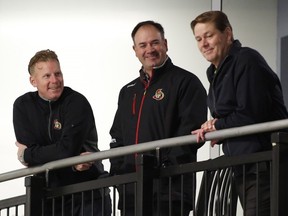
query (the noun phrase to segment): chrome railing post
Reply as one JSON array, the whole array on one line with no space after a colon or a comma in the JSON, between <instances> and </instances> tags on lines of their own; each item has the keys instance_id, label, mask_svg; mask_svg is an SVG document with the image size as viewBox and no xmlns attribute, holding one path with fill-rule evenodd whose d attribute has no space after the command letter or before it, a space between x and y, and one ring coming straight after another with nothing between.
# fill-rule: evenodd
<instances>
[{"instance_id":1,"label":"chrome railing post","mask_svg":"<svg viewBox=\"0 0 288 216\"><path fill-rule=\"evenodd\" d=\"M141 154L139 154L136 159L137 171L136 171L138 175L137 186L137 207L136 205L137 216L140 216L153 215L153 180L155 167L156 163L156 159L154 156L150 156Z\"/></svg>"},{"instance_id":2,"label":"chrome railing post","mask_svg":"<svg viewBox=\"0 0 288 216\"><path fill-rule=\"evenodd\" d=\"M288 214L288 208L287 204L288 196L288 184L287 186L288 178L288 174L287 170L288 164L288 133L279 132L277 133L273 133L271 139L273 147L272 152L272 174L271 197L271 215L276 216L283 216Z\"/></svg>"},{"instance_id":3,"label":"chrome railing post","mask_svg":"<svg viewBox=\"0 0 288 216\"><path fill-rule=\"evenodd\" d=\"M25 214L27 216L39 216L44 215L42 211L42 206L43 208L42 202L44 195L45 179L43 178L32 176L30 176L25 178L26 195Z\"/></svg>"}]
</instances>

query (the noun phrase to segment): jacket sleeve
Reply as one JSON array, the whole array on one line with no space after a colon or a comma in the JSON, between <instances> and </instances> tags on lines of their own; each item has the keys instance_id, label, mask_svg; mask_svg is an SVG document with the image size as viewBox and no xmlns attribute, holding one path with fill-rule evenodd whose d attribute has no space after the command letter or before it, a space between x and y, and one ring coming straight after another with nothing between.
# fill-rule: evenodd
<instances>
[{"instance_id":1,"label":"jacket sleeve","mask_svg":"<svg viewBox=\"0 0 288 216\"><path fill-rule=\"evenodd\" d=\"M255 51L250 50L250 52L246 52L239 56L237 60L239 62L234 69L236 71L229 71L234 73L233 84L235 88L230 90L235 92L235 99L236 101L235 106L228 115L222 117L217 121L215 125L216 129L223 129L242 126L252 124L268 121L270 120L272 115L273 97L271 94L277 86L277 77L267 64L263 57L259 53ZM281 95L278 96L282 97Z\"/></svg>"},{"instance_id":2,"label":"jacket sleeve","mask_svg":"<svg viewBox=\"0 0 288 216\"><path fill-rule=\"evenodd\" d=\"M44 132L37 129L26 123L29 122L26 118L27 114L23 112L23 106L15 101L13 111L13 118L16 137L19 142L24 144L28 147L25 151L24 158L25 162L30 166L43 164L48 162L78 155L83 151L83 146L85 142L90 135L92 130L96 130L93 113L90 105L84 96L77 95L79 96L72 97L62 106L60 124L57 126L62 128L58 135L56 131L54 135L50 140L38 134ZM39 118L39 122L43 117L34 116L35 119ZM93 140L95 145L97 145L97 135L95 140ZM48 125L47 130L46 135L48 132ZM93 133L95 137L95 133Z\"/></svg>"},{"instance_id":3,"label":"jacket sleeve","mask_svg":"<svg viewBox=\"0 0 288 216\"><path fill-rule=\"evenodd\" d=\"M33 108L28 112L29 109L23 101L24 101L24 96L22 96L15 100L15 101L13 105L13 123L16 140L22 144L26 145L28 148L34 145L36 145L37 141L37 132L34 128L32 122L31 124L30 120L32 116L30 118L30 112L34 112ZM43 138L42 143L46 145L49 143L46 143L44 139ZM41 125L41 123L42 119L37 119Z\"/></svg>"},{"instance_id":4,"label":"jacket sleeve","mask_svg":"<svg viewBox=\"0 0 288 216\"><path fill-rule=\"evenodd\" d=\"M113 124L110 130L110 134L111 138L110 147L111 149L120 147L124 146L123 143L122 131L121 120L121 110L120 101L122 89L119 94L118 102L118 106L114 119ZM110 167L110 171L111 175L120 174L122 169L120 168L123 166L124 160L124 156L119 156L121 157L109 158L111 166Z\"/></svg>"},{"instance_id":5,"label":"jacket sleeve","mask_svg":"<svg viewBox=\"0 0 288 216\"><path fill-rule=\"evenodd\" d=\"M197 77L193 75L190 79L186 79L181 88L179 92L179 97L178 95L179 101L178 105L179 121L179 125L177 129L177 134L174 136L180 136L187 135L191 134L191 131L200 128L202 123L204 123L207 119L207 94L205 89L201 82ZM202 145L198 144L198 148Z\"/></svg>"}]
</instances>

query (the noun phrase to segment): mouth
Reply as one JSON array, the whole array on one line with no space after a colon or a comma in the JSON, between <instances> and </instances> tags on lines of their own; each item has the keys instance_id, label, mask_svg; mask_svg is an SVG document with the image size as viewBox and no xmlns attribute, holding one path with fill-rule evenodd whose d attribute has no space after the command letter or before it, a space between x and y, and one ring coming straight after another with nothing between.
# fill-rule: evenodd
<instances>
[{"instance_id":1,"label":"mouth","mask_svg":"<svg viewBox=\"0 0 288 216\"><path fill-rule=\"evenodd\" d=\"M149 60L153 60L158 59L158 56L156 55L152 55L144 57Z\"/></svg>"},{"instance_id":2,"label":"mouth","mask_svg":"<svg viewBox=\"0 0 288 216\"><path fill-rule=\"evenodd\" d=\"M58 87L51 87L48 89L52 90L56 90L60 88Z\"/></svg>"},{"instance_id":3,"label":"mouth","mask_svg":"<svg viewBox=\"0 0 288 216\"><path fill-rule=\"evenodd\" d=\"M208 54L212 52L213 50L213 48L210 48L205 50L204 49L203 54Z\"/></svg>"},{"instance_id":4,"label":"mouth","mask_svg":"<svg viewBox=\"0 0 288 216\"><path fill-rule=\"evenodd\" d=\"M61 87L49 87L48 90L56 92L54 91L60 91L61 89Z\"/></svg>"}]
</instances>

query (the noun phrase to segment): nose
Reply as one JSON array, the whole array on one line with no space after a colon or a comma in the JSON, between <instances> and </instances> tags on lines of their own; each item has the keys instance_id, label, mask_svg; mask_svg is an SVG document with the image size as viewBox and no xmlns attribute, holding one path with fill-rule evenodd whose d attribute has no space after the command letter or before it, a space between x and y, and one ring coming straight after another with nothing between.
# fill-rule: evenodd
<instances>
[{"instance_id":1,"label":"nose","mask_svg":"<svg viewBox=\"0 0 288 216\"><path fill-rule=\"evenodd\" d=\"M153 44L148 44L146 47L146 51L149 52L153 52L155 49Z\"/></svg>"},{"instance_id":2,"label":"nose","mask_svg":"<svg viewBox=\"0 0 288 216\"><path fill-rule=\"evenodd\" d=\"M50 77L50 82L54 83L58 81L57 76L56 78L55 74L52 74Z\"/></svg>"},{"instance_id":3,"label":"nose","mask_svg":"<svg viewBox=\"0 0 288 216\"><path fill-rule=\"evenodd\" d=\"M201 41L201 46L204 47L208 45L208 42L206 38L203 38Z\"/></svg>"}]
</instances>

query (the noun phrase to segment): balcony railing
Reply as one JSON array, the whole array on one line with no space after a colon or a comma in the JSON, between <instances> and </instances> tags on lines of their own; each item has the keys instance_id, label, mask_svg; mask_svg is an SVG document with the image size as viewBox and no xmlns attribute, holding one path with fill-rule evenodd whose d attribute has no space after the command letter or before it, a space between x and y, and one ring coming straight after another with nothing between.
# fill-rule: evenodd
<instances>
[{"instance_id":1,"label":"balcony railing","mask_svg":"<svg viewBox=\"0 0 288 216\"><path fill-rule=\"evenodd\" d=\"M132 186L136 195L134 202L135 210L135 215L140 216L152 215L156 208L151 201L154 193L158 186L161 180L165 179L169 182L168 191L173 185L172 181L175 176L180 176L184 182L185 174L189 173L200 182L200 187L194 186L191 193L195 195L191 204L194 210L190 212L192 216L225 215L231 216L244 214L237 212L237 198L234 191L232 168L241 166L244 170L247 165L251 164L255 165L257 178L260 176L259 168L264 162L269 167L271 179L270 180L271 189L270 193L271 215L276 216L286 216L288 212L288 207L286 203L288 196L288 190L286 184L288 177L287 167L288 163L288 135L285 133L273 133L271 141L273 147L272 151L258 153L234 157L221 157L211 160L185 164L163 168L154 163L155 158L146 157L144 152L179 145L197 145L195 136L191 135L168 139L149 142L149 145L137 145L108 150L83 156L79 156L51 162L41 166L16 170L6 173L0 174L0 182L7 181L22 177L25 177L26 194L8 199L0 201L0 215L14 215L37 216L45 215L43 209L53 208L53 203L63 203L66 197L72 197L78 194L85 200L85 192L89 191L92 196L95 190L100 190L101 194L105 194L109 189L111 192L113 207L113 211L112 215L119 215L117 208L117 204L118 194L115 187L123 186L125 192L125 187ZM92 181L56 188L46 188L45 179L30 175L41 173L47 173L52 170L90 161L96 161L136 153L140 153L137 161L140 168L134 173L106 177ZM288 128L288 120L277 121L217 131L206 134L206 140L229 138L263 132L273 131L277 131L284 128ZM169 209L173 209L173 200L169 194ZM186 189L182 187L182 192ZM183 204L182 198L180 203ZM179 216L183 213L179 212Z\"/></svg>"}]
</instances>

